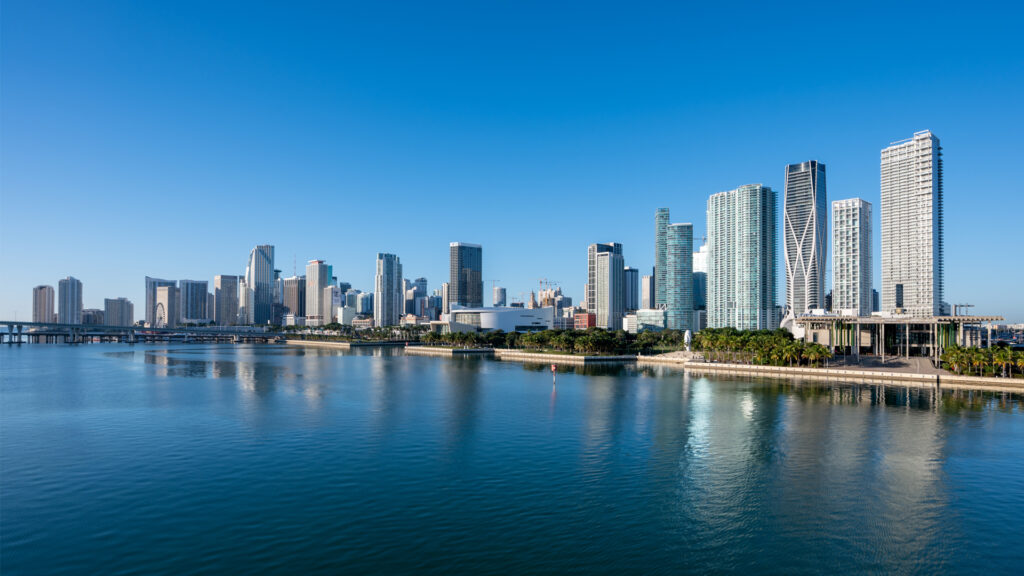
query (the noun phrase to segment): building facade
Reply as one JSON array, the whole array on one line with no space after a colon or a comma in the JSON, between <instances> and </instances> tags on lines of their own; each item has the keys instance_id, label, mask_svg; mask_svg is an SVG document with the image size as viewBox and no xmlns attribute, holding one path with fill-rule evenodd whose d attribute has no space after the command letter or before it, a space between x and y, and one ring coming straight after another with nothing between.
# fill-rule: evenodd
<instances>
[{"instance_id":1,"label":"building facade","mask_svg":"<svg viewBox=\"0 0 1024 576\"><path fill-rule=\"evenodd\" d=\"M845 316L869 316L872 311L872 262L871 229L872 207L870 203L858 198L834 201L832 205L832 295L831 310L836 311Z\"/></svg>"},{"instance_id":2,"label":"building facade","mask_svg":"<svg viewBox=\"0 0 1024 576\"><path fill-rule=\"evenodd\" d=\"M656 210L655 223L655 253L654 286L655 298L653 307L657 308L666 305L666 278L665 278L667 262L667 229L670 219L669 208L660 208Z\"/></svg>"},{"instance_id":3,"label":"building facade","mask_svg":"<svg viewBox=\"0 0 1024 576\"><path fill-rule=\"evenodd\" d=\"M803 315L814 309L824 308L828 210L826 186L826 166L822 163L813 160L786 166L783 214L783 228L787 308L791 317Z\"/></svg>"},{"instance_id":4,"label":"building facade","mask_svg":"<svg viewBox=\"0 0 1024 576\"><path fill-rule=\"evenodd\" d=\"M596 243L588 246L588 277L586 306L588 312L594 313L597 327L615 330L621 328L621 321L625 311L625 281L622 245L618 243Z\"/></svg>"},{"instance_id":5,"label":"building facade","mask_svg":"<svg viewBox=\"0 0 1024 576\"><path fill-rule=\"evenodd\" d=\"M130 326L134 324L134 310L133 303L125 297L113 299L104 299L104 320L107 325L112 326Z\"/></svg>"},{"instance_id":6,"label":"building facade","mask_svg":"<svg viewBox=\"0 0 1024 576\"><path fill-rule=\"evenodd\" d=\"M450 250L449 306L453 304L468 307L483 307L482 250L480 245L457 242L451 242Z\"/></svg>"},{"instance_id":7,"label":"building facade","mask_svg":"<svg viewBox=\"0 0 1024 576\"><path fill-rule=\"evenodd\" d=\"M708 282L707 323L710 328L732 327L743 330L774 329L779 327L776 280L777 239L776 194L771 188L758 184L742 186L734 190L715 194L709 198L707 213L708 245Z\"/></svg>"},{"instance_id":8,"label":"building facade","mask_svg":"<svg viewBox=\"0 0 1024 576\"><path fill-rule=\"evenodd\" d=\"M145 283L146 302L145 317L145 325L151 327L155 326L156 298L156 292L158 287L165 286L177 287L177 281L155 278L145 276Z\"/></svg>"},{"instance_id":9,"label":"building facade","mask_svg":"<svg viewBox=\"0 0 1024 576\"><path fill-rule=\"evenodd\" d=\"M180 312L181 322L188 324L203 324L209 321L207 306L208 281L179 280Z\"/></svg>"},{"instance_id":10,"label":"building facade","mask_svg":"<svg viewBox=\"0 0 1024 576\"><path fill-rule=\"evenodd\" d=\"M178 308L179 300L178 289L174 286L161 285L156 288L156 293L154 319L153 327L162 328L173 328L178 326L180 317Z\"/></svg>"},{"instance_id":11,"label":"building facade","mask_svg":"<svg viewBox=\"0 0 1024 576\"><path fill-rule=\"evenodd\" d=\"M53 322L55 305L54 290L52 286L46 285L41 285L33 288L33 305L32 322L50 323Z\"/></svg>"},{"instance_id":12,"label":"building facade","mask_svg":"<svg viewBox=\"0 0 1024 576\"><path fill-rule=\"evenodd\" d=\"M639 279L640 277L638 269L626 266L624 269L625 295L625 311L631 312L640 308L640 286Z\"/></svg>"},{"instance_id":13,"label":"building facade","mask_svg":"<svg viewBox=\"0 0 1024 576\"><path fill-rule=\"evenodd\" d=\"M82 282L73 277L69 276L59 281L58 290L58 322L65 324L82 324L83 299L82 294Z\"/></svg>"},{"instance_id":14,"label":"building facade","mask_svg":"<svg viewBox=\"0 0 1024 576\"><path fill-rule=\"evenodd\" d=\"M253 294L253 301L248 315L253 324L262 325L271 322L273 317L274 269L274 245L257 245L250 253L245 276L246 284Z\"/></svg>"},{"instance_id":15,"label":"building facade","mask_svg":"<svg viewBox=\"0 0 1024 576\"><path fill-rule=\"evenodd\" d=\"M383 253L378 253L376 263L375 287L374 296L374 325L378 327L393 326L399 325L403 310L404 298L403 287L402 268L399 257L393 254Z\"/></svg>"},{"instance_id":16,"label":"building facade","mask_svg":"<svg viewBox=\"0 0 1024 576\"><path fill-rule=\"evenodd\" d=\"M654 279L653 275L643 275L640 280L640 309L649 309L653 307L655 299L654 286Z\"/></svg>"},{"instance_id":17,"label":"building facade","mask_svg":"<svg viewBox=\"0 0 1024 576\"><path fill-rule=\"evenodd\" d=\"M506 306L507 302L506 288L498 286L494 286L492 290L493 292L492 299L492 303L494 307L502 307Z\"/></svg>"},{"instance_id":18,"label":"building facade","mask_svg":"<svg viewBox=\"0 0 1024 576\"><path fill-rule=\"evenodd\" d=\"M939 139L929 131L921 131L908 140L896 142L881 151L881 311L892 313L902 313L918 317L940 316L947 312L944 300L943 191L942 157Z\"/></svg>"},{"instance_id":19,"label":"building facade","mask_svg":"<svg viewBox=\"0 0 1024 576\"><path fill-rule=\"evenodd\" d=\"M214 321L219 326L225 326L234 325L238 320L239 297L239 277L235 275L215 275L214 280Z\"/></svg>"},{"instance_id":20,"label":"building facade","mask_svg":"<svg viewBox=\"0 0 1024 576\"><path fill-rule=\"evenodd\" d=\"M665 290L665 304L667 327L674 330L690 330L693 307L693 228L691 223L675 223L667 227Z\"/></svg>"},{"instance_id":21,"label":"building facade","mask_svg":"<svg viewBox=\"0 0 1024 576\"><path fill-rule=\"evenodd\" d=\"M330 281L328 264L322 260L310 260L307 264L306 271L305 292L306 300L305 304L306 326L320 326L327 323L324 318L323 311L323 289L329 285Z\"/></svg>"},{"instance_id":22,"label":"building facade","mask_svg":"<svg viewBox=\"0 0 1024 576\"><path fill-rule=\"evenodd\" d=\"M283 305L286 310L285 314L289 314L299 318L305 318L306 314L306 276L292 276L283 280Z\"/></svg>"}]
</instances>

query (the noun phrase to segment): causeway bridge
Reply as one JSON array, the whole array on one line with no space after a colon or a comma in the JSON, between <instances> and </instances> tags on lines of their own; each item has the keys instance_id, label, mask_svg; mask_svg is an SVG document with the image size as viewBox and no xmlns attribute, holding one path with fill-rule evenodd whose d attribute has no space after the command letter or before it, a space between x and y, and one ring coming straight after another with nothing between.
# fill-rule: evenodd
<instances>
[{"instance_id":1,"label":"causeway bridge","mask_svg":"<svg viewBox=\"0 0 1024 576\"><path fill-rule=\"evenodd\" d=\"M91 342L120 342L129 344L152 342L273 342L280 340L279 335L262 327L240 326L207 326L163 328L153 328L137 326L120 326L34 322L11 320L0 320L0 344L19 344L56 343L77 344Z\"/></svg>"}]
</instances>

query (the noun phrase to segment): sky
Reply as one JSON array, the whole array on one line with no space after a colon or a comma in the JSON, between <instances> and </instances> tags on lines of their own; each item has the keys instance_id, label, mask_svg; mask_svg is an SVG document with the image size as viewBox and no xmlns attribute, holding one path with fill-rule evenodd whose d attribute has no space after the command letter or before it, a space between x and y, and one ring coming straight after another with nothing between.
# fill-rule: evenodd
<instances>
[{"instance_id":1,"label":"sky","mask_svg":"<svg viewBox=\"0 0 1024 576\"><path fill-rule=\"evenodd\" d=\"M861 196L875 205L875 288L880 284L878 220L880 149L925 129L938 135L944 150L946 300L976 305L972 312L1024 323L1023 180L1020 175L1024 121L1024 55L1017 28L1024 15L1021 3L774 3L428 2L67 2L2 0L0 18L0 319L30 319L32 287L71 275L83 281L84 307L103 308L103 298L129 297L142 318L145 276L211 281L216 274L241 274L253 245L274 244L277 267L288 277L311 259L327 259L341 280L371 291L377 252L396 253L408 278L425 276L431 291L447 280L449 241L483 244L486 304L493 280L515 298L536 288L543 277L582 301L588 243L621 242L627 264L648 273L654 261L654 212L668 206L673 222L693 222L697 239L705 234L707 196L753 182L777 188L781 205L785 165L812 159L826 163L829 200ZM784 299L780 233L779 298Z\"/></svg>"}]
</instances>

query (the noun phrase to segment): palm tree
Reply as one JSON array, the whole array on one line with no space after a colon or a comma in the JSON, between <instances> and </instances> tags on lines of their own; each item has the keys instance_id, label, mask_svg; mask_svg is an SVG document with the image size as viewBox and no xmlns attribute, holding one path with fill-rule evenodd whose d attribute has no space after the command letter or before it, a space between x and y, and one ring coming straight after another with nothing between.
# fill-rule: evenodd
<instances>
[{"instance_id":1,"label":"palm tree","mask_svg":"<svg viewBox=\"0 0 1024 576\"><path fill-rule=\"evenodd\" d=\"M994 350L992 356L993 362L1002 366L1002 376L1007 378L1007 366L1009 364L1011 372L1010 376L1012 377L1013 354L1011 348L1003 346Z\"/></svg>"}]
</instances>

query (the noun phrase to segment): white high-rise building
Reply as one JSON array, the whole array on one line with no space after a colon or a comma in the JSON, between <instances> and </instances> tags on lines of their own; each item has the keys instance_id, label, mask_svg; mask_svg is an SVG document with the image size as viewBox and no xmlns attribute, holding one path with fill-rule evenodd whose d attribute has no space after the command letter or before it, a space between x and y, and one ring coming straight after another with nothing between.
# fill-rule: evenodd
<instances>
[{"instance_id":1,"label":"white high-rise building","mask_svg":"<svg viewBox=\"0 0 1024 576\"><path fill-rule=\"evenodd\" d=\"M248 310L249 323L264 325L271 321L273 316L274 284L274 245L257 245L251 250L246 269L245 280L246 284L253 294L253 301Z\"/></svg>"},{"instance_id":2,"label":"white high-rise building","mask_svg":"<svg viewBox=\"0 0 1024 576\"><path fill-rule=\"evenodd\" d=\"M329 322L324 319L323 291L330 283L329 268L324 260L310 260L306 268L306 281L305 292L306 302L305 306L307 326L320 326Z\"/></svg>"},{"instance_id":3,"label":"white high-rise building","mask_svg":"<svg viewBox=\"0 0 1024 576\"><path fill-rule=\"evenodd\" d=\"M378 327L395 326L399 324L404 308L404 289L400 259L395 254L377 253L374 302L374 325Z\"/></svg>"},{"instance_id":4,"label":"white high-rise building","mask_svg":"<svg viewBox=\"0 0 1024 576\"><path fill-rule=\"evenodd\" d=\"M33 307L32 322L50 323L53 322L54 310L55 305L54 290L52 286L44 285L33 287Z\"/></svg>"},{"instance_id":5,"label":"white high-rise building","mask_svg":"<svg viewBox=\"0 0 1024 576\"><path fill-rule=\"evenodd\" d=\"M921 131L908 140L896 142L881 151L881 268L882 276L881 311L886 312L901 312L912 316L931 317L946 313L944 300L943 247L943 196L941 147L938 139L929 131Z\"/></svg>"},{"instance_id":6,"label":"white high-rise building","mask_svg":"<svg viewBox=\"0 0 1024 576\"><path fill-rule=\"evenodd\" d=\"M795 318L808 313L812 309L824 308L828 210L826 186L826 166L822 163L812 160L786 166L784 197L784 216L783 225L788 318Z\"/></svg>"},{"instance_id":7,"label":"white high-rise building","mask_svg":"<svg viewBox=\"0 0 1024 576\"><path fill-rule=\"evenodd\" d=\"M626 304L624 262L621 243L596 243L588 246L588 277L586 306L589 313L595 314L596 326L607 329L617 330L621 328L622 317L624 317Z\"/></svg>"},{"instance_id":8,"label":"white high-rise building","mask_svg":"<svg viewBox=\"0 0 1024 576\"><path fill-rule=\"evenodd\" d=\"M776 304L777 219L776 215L777 195L771 188L758 184L740 186L735 190L713 194L708 201L707 218L708 240L708 273L707 324L709 328L732 327L743 330L777 329L780 321Z\"/></svg>"},{"instance_id":9,"label":"white high-rise building","mask_svg":"<svg viewBox=\"0 0 1024 576\"><path fill-rule=\"evenodd\" d=\"M114 299L104 299L104 323L109 326L131 326L134 322L134 308L133 303L126 298L122 297Z\"/></svg>"},{"instance_id":10,"label":"white high-rise building","mask_svg":"<svg viewBox=\"0 0 1024 576\"><path fill-rule=\"evenodd\" d=\"M493 291L492 300L492 305L495 307L505 307L507 302L506 297L506 288L498 286L494 286L492 290Z\"/></svg>"},{"instance_id":11,"label":"white high-rise building","mask_svg":"<svg viewBox=\"0 0 1024 576\"><path fill-rule=\"evenodd\" d=\"M155 315L156 311L156 296L157 288L163 286L168 286L177 287L177 281L155 278L145 276L146 305L145 303L145 322L146 326L153 327L155 326L156 319Z\"/></svg>"},{"instance_id":12,"label":"white high-rise building","mask_svg":"<svg viewBox=\"0 0 1024 576\"><path fill-rule=\"evenodd\" d=\"M177 326L180 318L178 289L174 286L161 285L156 287L156 294L153 327L160 328L173 328Z\"/></svg>"},{"instance_id":13,"label":"white high-rise building","mask_svg":"<svg viewBox=\"0 0 1024 576\"><path fill-rule=\"evenodd\" d=\"M69 276L64 279L60 280L58 286L58 322L65 324L82 324L82 319L83 300L82 295L82 283L78 279Z\"/></svg>"},{"instance_id":14,"label":"white high-rise building","mask_svg":"<svg viewBox=\"0 0 1024 576\"><path fill-rule=\"evenodd\" d=\"M832 295L832 309L845 315L870 316L872 309L872 266L871 243L871 204L858 198L833 201L832 206Z\"/></svg>"}]
</instances>

